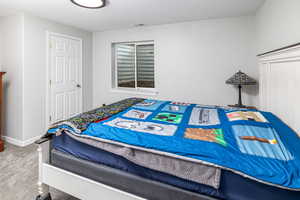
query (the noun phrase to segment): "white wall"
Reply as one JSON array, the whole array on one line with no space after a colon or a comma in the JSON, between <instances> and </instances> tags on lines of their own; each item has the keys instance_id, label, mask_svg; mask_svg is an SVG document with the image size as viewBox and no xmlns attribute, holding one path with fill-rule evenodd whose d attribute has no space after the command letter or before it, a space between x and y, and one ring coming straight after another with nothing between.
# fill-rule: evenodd
<instances>
[{"instance_id":1,"label":"white wall","mask_svg":"<svg viewBox=\"0 0 300 200\"><path fill-rule=\"evenodd\" d=\"M300 28L299 24L300 16L300 0L267 0L264 4L259 10L257 14L258 46L258 53L262 53L265 52L300 42Z\"/></svg>"},{"instance_id":2,"label":"white wall","mask_svg":"<svg viewBox=\"0 0 300 200\"><path fill-rule=\"evenodd\" d=\"M65 25L25 14L19 14L21 15L11 16L0 18L0 27L2 60L3 70L7 72L5 76L4 97L4 134L7 140L16 144L25 145L35 140L36 138L45 133L46 129L46 36L46 31L50 31L69 35L81 38L83 41L83 106L84 110L88 110L92 108L93 76L92 77L93 67L93 60L92 56L93 46L93 37L92 33Z\"/></svg>"},{"instance_id":3,"label":"white wall","mask_svg":"<svg viewBox=\"0 0 300 200\"><path fill-rule=\"evenodd\" d=\"M17 140L23 140L22 129L23 125L22 116L23 111L22 108L22 100L23 96L22 87L23 60L23 32L22 28L23 20L23 15L14 15L16 16L4 17L0 18L1 44L2 64L2 70L8 73L4 75L4 98L3 109L4 113L3 122L3 134Z\"/></svg>"},{"instance_id":4,"label":"white wall","mask_svg":"<svg viewBox=\"0 0 300 200\"><path fill-rule=\"evenodd\" d=\"M92 94L93 90L92 73L92 60L93 62L92 53L92 33L68 26L25 14L24 19L24 44L25 48L24 55L23 92L24 96L23 109L23 128L24 140L27 140L45 133L46 129L46 61L46 31L55 32L81 38L83 41L83 109L88 110L92 108Z\"/></svg>"},{"instance_id":5,"label":"white wall","mask_svg":"<svg viewBox=\"0 0 300 200\"><path fill-rule=\"evenodd\" d=\"M255 55L256 51L255 30L255 21L254 17L243 17L214 20L205 20L201 21L148 27L134 28L126 30L119 30L94 33L94 108L104 103L107 104L123 98L137 95L111 92L111 42L118 42L151 40L155 40L155 63L156 83L159 94L150 98L168 99L199 103L223 105L237 103L237 89L225 84L226 79L239 70L241 70L253 77L258 79L258 73ZM245 103L251 105L256 104L257 100L257 90L250 90L248 94L244 94Z\"/></svg>"}]
</instances>

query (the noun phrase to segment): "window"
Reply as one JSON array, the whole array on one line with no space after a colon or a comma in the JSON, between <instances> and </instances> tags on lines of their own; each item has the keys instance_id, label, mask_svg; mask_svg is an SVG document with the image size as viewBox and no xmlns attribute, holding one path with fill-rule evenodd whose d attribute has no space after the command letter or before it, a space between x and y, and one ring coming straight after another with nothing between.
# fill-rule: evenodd
<instances>
[{"instance_id":1,"label":"window","mask_svg":"<svg viewBox=\"0 0 300 200\"><path fill-rule=\"evenodd\" d=\"M154 45L153 40L149 42L141 42L119 43L114 43L113 46L114 55L113 57L114 61L113 64L114 88L132 88L137 90L140 89L151 89L155 88L154 67Z\"/></svg>"}]
</instances>

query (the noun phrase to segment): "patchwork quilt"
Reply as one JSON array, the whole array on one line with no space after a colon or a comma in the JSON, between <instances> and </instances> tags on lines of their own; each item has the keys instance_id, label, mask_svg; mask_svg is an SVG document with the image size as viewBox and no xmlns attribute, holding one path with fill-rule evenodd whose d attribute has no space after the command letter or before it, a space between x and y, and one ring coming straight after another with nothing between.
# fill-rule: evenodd
<instances>
[{"instance_id":1,"label":"patchwork quilt","mask_svg":"<svg viewBox=\"0 0 300 200\"><path fill-rule=\"evenodd\" d=\"M300 140L296 133L275 116L271 113L254 110L227 108L186 103L146 99L146 100L132 100L116 112L104 120L95 122L91 120L86 123L77 124L70 120L56 125L55 132L60 132L67 129L71 134L73 132L80 136L92 138L120 144L148 152L156 152L162 155L209 165L228 170L263 183L291 190L300 190Z\"/></svg>"}]
</instances>

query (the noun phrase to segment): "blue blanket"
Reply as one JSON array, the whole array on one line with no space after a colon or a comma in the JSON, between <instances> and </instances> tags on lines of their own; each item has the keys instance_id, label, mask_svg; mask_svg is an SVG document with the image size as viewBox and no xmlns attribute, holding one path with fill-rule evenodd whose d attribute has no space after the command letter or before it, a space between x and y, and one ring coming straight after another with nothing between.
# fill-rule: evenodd
<instances>
[{"instance_id":1,"label":"blue blanket","mask_svg":"<svg viewBox=\"0 0 300 200\"><path fill-rule=\"evenodd\" d=\"M271 113L254 110L238 110L220 107L191 104L176 102L152 100L146 100L133 106L132 106L104 121L91 124L80 134L109 140L140 147L144 149L154 150L172 155L221 167L258 181L286 189L300 190L300 139L291 129L275 116Z\"/></svg>"}]
</instances>

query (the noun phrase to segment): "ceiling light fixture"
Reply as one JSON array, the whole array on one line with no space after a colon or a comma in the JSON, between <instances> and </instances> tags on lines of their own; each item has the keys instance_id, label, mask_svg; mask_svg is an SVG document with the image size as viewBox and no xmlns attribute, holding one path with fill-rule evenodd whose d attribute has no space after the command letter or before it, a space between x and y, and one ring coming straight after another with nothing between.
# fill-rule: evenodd
<instances>
[{"instance_id":1,"label":"ceiling light fixture","mask_svg":"<svg viewBox=\"0 0 300 200\"><path fill-rule=\"evenodd\" d=\"M146 25L144 24L136 24L133 26L137 27L141 27Z\"/></svg>"},{"instance_id":2,"label":"ceiling light fixture","mask_svg":"<svg viewBox=\"0 0 300 200\"><path fill-rule=\"evenodd\" d=\"M91 9L96 9L104 7L106 2L104 1L106 0L69 0L73 3L78 6Z\"/></svg>"}]
</instances>

